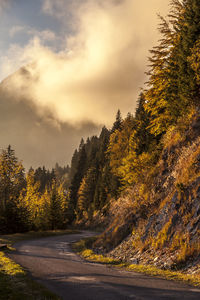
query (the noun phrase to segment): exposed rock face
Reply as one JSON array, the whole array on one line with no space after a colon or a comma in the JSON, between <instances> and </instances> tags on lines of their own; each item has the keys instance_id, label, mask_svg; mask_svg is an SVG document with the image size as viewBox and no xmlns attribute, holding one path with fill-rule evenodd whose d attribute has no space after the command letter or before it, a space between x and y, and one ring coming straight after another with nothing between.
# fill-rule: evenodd
<instances>
[{"instance_id":1,"label":"exposed rock face","mask_svg":"<svg viewBox=\"0 0 200 300\"><path fill-rule=\"evenodd\" d=\"M193 118L192 123L190 123L182 134L181 138L176 139L176 129L169 140L164 146L160 159L157 164L155 174L151 184L145 183L149 190L147 202L137 201L137 190L139 190L139 185L135 186L127 195L121 197L121 203L122 209L116 214L111 215L111 224L95 243L93 248L102 247L107 253L107 255L134 263L152 264L162 268L181 269L191 273L195 273L200 272L200 168L200 116L198 112ZM129 200L129 208L125 214L123 210L123 200L127 202L127 197Z\"/></svg>"}]
</instances>

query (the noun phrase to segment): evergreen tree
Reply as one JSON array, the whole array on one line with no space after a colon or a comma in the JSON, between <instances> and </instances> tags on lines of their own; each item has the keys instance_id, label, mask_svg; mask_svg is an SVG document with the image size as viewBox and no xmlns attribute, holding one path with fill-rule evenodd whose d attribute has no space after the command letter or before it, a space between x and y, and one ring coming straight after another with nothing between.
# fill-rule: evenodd
<instances>
[{"instance_id":1,"label":"evergreen tree","mask_svg":"<svg viewBox=\"0 0 200 300\"><path fill-rule=\"evenodd\" d=\"M80 185L81 181L84 176L85 172L86 160L87 158L85 149L85 145L81 145L81 147L79 147L79 159L76 172L71 182L71 185L69 189L70 204L70 207L73 207L74 213L75 213L75 209L77 205L77 201L78 195L77 195ZM75 218L75 214L74 215Z\"/></svg>"},{"instance_id":2,"label":"evergreen tree","mask_svg":"<svg viewBox=\"0 0 200 300\"><path fill-rule=\"evenodd\" d=\"M132 128L132 130L128 144L129 144L129 151L133 151L138 155L139 155L150 150L153 145L154 148L157 141L153 133L152 135L149 128L150 122L150 115L145 109L145 101L146 101L145 97L143 93L141 93L139 97L137 102L137 106L135 116L134 125Z\"/></svg>"},{"instance_id":3,"label":"evergreen tree","mask_svg":"<svg viewBox=\"0 0 200 300\"><path fill-rule=\"evenodd\" d=\"M52 230L58 229L62 228L63 224L62 223L61 204L61 201L60 196L57 189L56 184L57 183L53 182L52 187L50 193L50 215L49 213L50 221L50 225Z\"/></svg>"},{"instance_id":4,"label":"evergreen tree","mask_svg":"<svg viewBox=\"0 0 200 300\"><path fill-rule=\"evenodd\" d=\"M152 56L150 57L151 67L149 73L149 88L145 94L146 101L145 108L150 113L151 117L149 128L151 128L151 133L158 136L162 136L171 125L176 123L179 117L184 115L188 111L188 107L194 104L198 106L199 100L199 84L196 80L195 72L190 62L190 58L192 54L192 50L195 44L200 38L200 8L198 0L185 0L181 1L177 0L171 0L171 11L168 17L169 21L161 18L161 24L159 28L163 38L160 40L160 44L151 51Z\"/></svg>"},{"instance_id":5,"label":"evergreen tree","mask_svg":"<svg viewBox=\"0 0 200 300\"><path fill-rule=\"evenodd\" d=\"M81 182L80 187L78 191L78 195L77 208L78 217L81 218L84 216L88 219L91 219L92 214L94 209L93 206L93 202L95 189L96 179L96 169L94 168L90 168L87 172L85 176L83 178Z\"/></svg>"},{"instance_id":6,"label":"evergreen tree","mask_svg":"<svg viewBox=\"0 0 200 300\"><path fill-rule=\"evenodd\" d=\"M172 84L170 81L169 73L172 72L172 67L173 63L171 62L172 50L174 53L174 44L176 40L175 35L168 22L164 18L160 17L161 21L159 26L159 30L163 37L160 41L160 44L156 46L150 51L151 55L149 59L150 63L150 69L147 75L149 75L149 79L147 83L149 87L144 95L145 99L145 104L144 106L150 117L150 122L149 126L151 133L158 137L165 133L169 125L175 121L174 111L172 114L171 112L169 102L169 88L171 92L170 98L173 98L177 93L176 88L177 90L176 83ZM176 75L172 76L175 81Z\"/></svg>"},{"instance_id":7,"label":"evergreen tree","mask_svg":"<svg viewBox=\"0 0 200 300\"><path fill-rule=\"evenodd\" d=\"M109 163L111 168L111 171L117 178L118 174L118 168L121 164L122 159L127 155L128 155L129 149L129 140L133 130L134 129L136 124L135 121L134 117L129 113L126 118L122 121L121 120L120 130L116 129L110 136L108 148L107 153L109 159Z\"/></svg>"},{"instance_id":8,"label":"evergreen tree","mask_svg":"<svg viewBox=\"0 0 200 300\"><path fill-rule=\"evenodd\" d=\"M179 42L177 48L178 56L177 54L178 74L178 83L179 91L178 95L180 99L185 105L186 107L192 103L190 102L199 103L199 89L198 84L195 79L195 74L188 61L188 59L191 55L191 51L194 46L196 41L200 39L200 5L199 0L183 0L182 9L177 25L177 29L179 34Z\"/></svg>"},{"instance_id":9,"label":"evergreen tree","mask_svg":"<svg viewBox=\"0 0 200 300\"><path fill-rule=\"evenodd\" d=\"M34 175L35 175L33 170L31 170L27 175L26 180L27 184L26 187L26 191L24 196L22 200L28 212L28 216L29 216L27 221L30 229L36 230L40 229L41 217L41 206L42 206L41 202L40 185L39 181L35 182Z\"/></svg>"},{"instance_id":10,"label":"evergreen tree","mask_svg":"<svg viewBox=\"0 0 200 300\"><path fill-rule=\"evenodd\" d=\"M7 149L2 151L2 153L0 156L0 205L2 229L12 232L16 232L18 228L21 228L20 220L17 208L17 203L20 193L25 186L25 180L24 169L21 163L16 158L14 150L12 150L10 144Z\"/></svg>"},{"instance_id":11,"label":"evergreen tree","mask_svg":"<svg viewBox=\"0 0 200 300\"><path fill-rule=\"evenodd\" d=\"M120 110L118 110L116 115L116 119L112 127L111 132L114 132L116 130L120 130L122 121L121 113Z\"/></svg>"},{"instance_id":12,"label":"evergreen tree","mask_svg":"<svg viewBox=\"0 0 200 300\"><path fill-rule=\"evenodd\" d=\"M77 150L78 149L76 149L73 154L71 161L70 172L70 179L72 180L77 170L78 162L79 158L79 154Z\"/></svg>"}]
</instances>

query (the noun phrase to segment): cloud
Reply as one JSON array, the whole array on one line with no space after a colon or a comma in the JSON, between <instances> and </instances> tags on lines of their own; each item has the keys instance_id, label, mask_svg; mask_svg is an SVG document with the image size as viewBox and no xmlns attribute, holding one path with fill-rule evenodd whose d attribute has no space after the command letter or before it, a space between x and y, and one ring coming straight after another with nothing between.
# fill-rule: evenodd
<instances>
[{"instance_id":1,"label":"cloud","mask_svg":"<svg viewBox=\"0 0 200 300\"><path fill-rule=\"evenodd\" d=\"M9 31L9 34L12 39L16 34L17 34L22 32L33 37L37 37L43 41L43 42L48 41L52 41L57 39L55 32L52 31L48 29L40 31L34 28L28 27L26 26L16 25L12 27L11 27Z\"/></svg>"},{"instance_id":2,"label":"cloud","mask_svg":"<svg viewBox=\"0 0 200 300\"><path fill-rule=\"evenodd\" d=\"M50 30L45 30L39 31L35 29L31 29L27 30L27 32L29 35L32 35L39 38L40 39L42 40L40 41L51 41L56 40L57 37L56 36L55 32L54 32Z\"/></svg>"},{"instance_id":3,"label":"cloud","mask_svg":"<svg viewBox=\"0 0 200 300\"><path fill-rule=\"evenodd\" d=\"M12 94L6 93L1 84L0 91L0 123L1 135L0 150L5 148L10 144L15 151L18 158L23 159L23 163L27 170L32 166L36 167L45 165L46 167L50 168L54 167L56 162L62 165L69 164L75 147L77 147L80 141L81 137L85 138L89 135L96 133L100 130L95 124L89 123L83 123L80 128L74 127L66 123L60 123L59 126L55 126L56 122L57 122L49 111L42 112L44 116L40 117L33 103L22 98L19 102L14 99Z\"/></svg>"},{"instance_id":4,"label":"cloud","mask_svg":"<svg viewBox=\"0 0 200 300\"><path fill-rule=\"evenodd\" d=\"M19 64L31 62L26 68L32 79L25 83L24 75L20 74L13 81L13 89L20 95L26 93L26 98L31 97L38 109L49 109L60 122L66 122L72 125L87 121L97 124L104 124L111 125L118 107L124 114L134 110L139 91L145 80L144 74L147 63L148 50L155 44L159 36L156 30L158 21L156 13L166 13L169 0L153 0L145 1L133 0L115 1L101 0L80 2L59 0L44 0L43 11L54 16L62 16L64 21L68 13L72 16L74 32L71 36L66 36L65 46L61 52L57 53L42 44L42 34L37 34L24 48L13 46L9 51L9 55L3 59L7 68L11 68L13 62L16 68ZM51 34L43 33L51 38Z\"/></svg>"},{"instance_id":5,"label":"cloud","mask_svg":"<svg viewBox=\"0 0 200 300\"><path fill-rule=\"evenodd\" d=\"M28 59L26 52L25 54L25 49L17 44L11 44L10 47L5 55L0 56L0 63L1 67L0 76L1 78L5 78L9 75L18 70L21 66L26 65L29 61L29 57ZM14 93L15 86L10 86Z\"/></svg>"},{"instance_id":6,"label":"cloud","mask_svg":"<svg viewBox=\"0 0 200 300\"><path fill-rule=\"evenodd\" d=\"M25 27L20 25L16 25L12 27L11 27L9 31L10 38L11 37L13 37L17 34L23 31L24 31Z\"/></svg>"},{"instance_id":7,"label":"cloud","mask_svg":"<svg viewBox=\"0 0 200 300\"><path fill-rule=\"evenodd\" d=\"M0 14L7 8L10 6L10 0L0 0Z\"/></svg>"},{"instance_id":8,"label":"cloud","mask_svg":"<svg viewBox=\"0 0 200 300\"><path fill-rule=\"evenodd\" d=\"M53 16L58 18L66 16L68 8L75 4L76 6L79 1L80 4L80 0L70 0L72 1L64 0L44 0L43 2L42 9L43 13ZM84 0L81 1L84 2Z\"/></svg>"},{"instance_id":9,"label":"cloud","mask_svg":"<svg viewBox=\"0 0 200 300\"><path fill-rule=\"evenodd\" d=\"M20 25L16 25L12 27L11 27L9 31L9 34L12 39L16 34L17 34L22 32L33 37L37 37L43 41L43 42L48 41L52 41L57 39L55 32L52 31L48 29L40 31L34 28L22 26Z\"/></svg>"}]
</instances>

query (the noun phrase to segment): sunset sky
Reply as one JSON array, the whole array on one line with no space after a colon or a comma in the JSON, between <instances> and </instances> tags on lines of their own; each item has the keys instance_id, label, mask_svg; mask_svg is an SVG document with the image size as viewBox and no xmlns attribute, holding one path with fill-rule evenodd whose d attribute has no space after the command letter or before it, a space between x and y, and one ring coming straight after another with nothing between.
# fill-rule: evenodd
<instances>
[{"instance_id":1,"label":"sunset sky","mask_svg":"<svg viewBox=\"0 0 200 300\"><path fill-rule=\"evenodd\" d=\"M0 78L3 82L4 87L0 92L0 133L0 149L8 144L12 145L27 167L31 165L36 166L43 163L50 167L57 161L61 164L70 162L70 158L81 137L99 133L101 125L111 126L118 108L122 111L124 117L128 111L134 113L135 105L140 89L144 86L148 52L156 43L159 37L157 27L159 22L157 14L166 15L168 11L169 0L69 0L0 0ZM28 78L21 72L16 73L4 82L4 79L18 70L22 65L26 67Z\"/></svg>"}]
</instances>

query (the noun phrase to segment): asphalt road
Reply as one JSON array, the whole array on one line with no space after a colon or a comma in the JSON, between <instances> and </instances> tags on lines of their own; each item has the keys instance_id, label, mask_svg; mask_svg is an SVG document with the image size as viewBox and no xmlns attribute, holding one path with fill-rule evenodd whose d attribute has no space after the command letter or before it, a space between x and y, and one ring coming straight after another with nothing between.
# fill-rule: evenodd
<instances>
[{"instance_id":1,"label":"asphalt road","mask_svg":"<svg viewBox=\"0 0 200 300\"><path fill-rule=\"evenodd\" d=\"M16 251L9 256L29 271L35 279L46 286L50 290L58 295L63 299L72 300L115 300L136 299L134 300L150 299L154 300L161 299L186 299L190 300L195 299L200 299L200 289L193 288L188 286L177 283L132 272L125 271L107 267L103 265L95 263L89 263L84 261L79 257L73 253L70 247L70 243L74 242L83 237L94 235L90 232L82 232L81 234L77 234L54 237L42 238L42 239L20 242L15 244Z\"/></svg>"}]
</instances>

